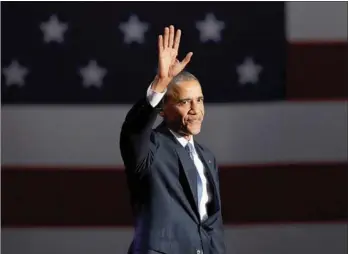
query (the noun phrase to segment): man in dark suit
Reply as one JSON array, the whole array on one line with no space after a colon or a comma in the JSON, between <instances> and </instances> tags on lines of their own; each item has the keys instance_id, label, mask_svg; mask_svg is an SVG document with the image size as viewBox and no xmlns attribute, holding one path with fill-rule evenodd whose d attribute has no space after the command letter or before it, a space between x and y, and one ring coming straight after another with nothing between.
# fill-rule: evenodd
<instances>
[{"instance_id":1,"label":"man in dark suit","mask_svg":"<svg viewBox=\"0 0 348 254\"><path fill-rule=\"evenodd\" d=\"M174 31L174 26L165 27L164 34L158 37L158 48L159 54L158 73L145 94L131 109L128 113L122 127L120 141L121 154L125 165L132 206L135 216L135 232L133 240L128 253L137 254L163 253L170 254L224 254L225 250L218 170L216 161L214 156L207 148L193 140L193 136L199 134L204 115L203 95L200 83L195 76L182 70L190 62L193 52L188 53L182 62L177 60L181 34L181 30ZM159 111L164 120L157 128L153 129L158 112L158 106L162 107Z\"/></svg>"}]
</instances>

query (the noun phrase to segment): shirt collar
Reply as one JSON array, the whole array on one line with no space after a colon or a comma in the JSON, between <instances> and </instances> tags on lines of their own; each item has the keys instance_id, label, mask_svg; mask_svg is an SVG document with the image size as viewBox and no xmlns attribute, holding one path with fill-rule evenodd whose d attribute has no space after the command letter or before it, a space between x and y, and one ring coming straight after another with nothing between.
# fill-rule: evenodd
<instances>
[{"instance_id":1,"label":"shirt collar","mask_svg":"<svg viewBox=\"0 0 348 254\"><path fill-rule=\"evenodd\" d=\"M179 134L178 133L173 131L170 129L169 129L170 131L182 146L184 147L186 146L188 142L190 142L193 146L194 148L194 141L192 135L191 138L189 141Z\"/></svg>"}]
</instances>

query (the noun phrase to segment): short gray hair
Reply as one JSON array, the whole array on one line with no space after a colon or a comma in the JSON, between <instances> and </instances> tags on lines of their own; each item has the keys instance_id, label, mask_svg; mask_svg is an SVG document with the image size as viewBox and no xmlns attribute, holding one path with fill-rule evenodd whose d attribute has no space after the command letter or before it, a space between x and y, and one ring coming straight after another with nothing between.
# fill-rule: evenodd
<instances>
[{"instance_id":1,"label":"short gray hair","mask_svg":"<svg viewBox=\"0 0 348 254\"><path fill-rule=\"evenodd\" d=\"M197 77L196 77L191 73L187 71L183 71L181 72L174 77L168 86L168 88L171 86L176 85L183 81L189 81L194 80L198 81Z\"/></svg>"},{"instance_id":2,"label":"short gray hair","mask_svg":"<svg viewBox=\"0 0 348 254\"><path fill-rule=\"evenodd\" d=\"M181 82L186 81L190 81L194 80L198 82L199 82L198 78L191 73L187 71L181 71L180 73L173 77L173 78L169 84L167 88L167 91L162 100L162 105L164 104L167 98L168 94L168 93L172 88L172 87L180 84Z\"/></svg>"}]
</instances>

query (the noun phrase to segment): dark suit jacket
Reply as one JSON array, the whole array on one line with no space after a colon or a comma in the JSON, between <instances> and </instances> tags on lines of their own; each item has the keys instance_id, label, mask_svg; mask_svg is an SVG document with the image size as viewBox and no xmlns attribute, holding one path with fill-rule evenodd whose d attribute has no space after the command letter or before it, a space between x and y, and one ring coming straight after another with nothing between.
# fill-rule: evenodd
<instances>
[{"instance_id":1,"label":"dark suit jacket","mask_svg":"<svg viewBox=\"0 0 348 254\"><path fill-rule=\"evenodd\" d=\"M196 149L205 166L213 197L208 207L208 218L200 222L197 204L197 196L194 173L195 167L187 152L166 127L164 123L153 129L158 111L149 104L145 97L134 105L127 115L122 127L120 139L121 154L125 165L132 206L135 217L135 230L134 237L128 253L135 253L200 254L220 254L225 253L223 226L221 211L218 171L214 155L206 148L195 142Z\"/></svg>"}]
</instances>

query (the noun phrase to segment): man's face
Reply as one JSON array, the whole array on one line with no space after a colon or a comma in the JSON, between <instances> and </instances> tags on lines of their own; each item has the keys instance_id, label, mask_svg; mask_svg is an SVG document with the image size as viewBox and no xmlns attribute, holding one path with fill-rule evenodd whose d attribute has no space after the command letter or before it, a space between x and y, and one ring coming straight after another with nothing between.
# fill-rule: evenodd
<instances>
[{"instance_id":1,"label":"man's face","mask_svg":"<svg viewBox=\"0 0 348 254\"><path fill-rule=\"evenodd\" d=\"M192 80L190 81L183 81L179 84L173 87L168 93L167 101L164 106L162 115L164 118L169 128L185 136L190 135L196 135L200 132L202 123L204 116L204 110L203 95L201 87L197 80Z\"/></svg>"}]
</instances>

